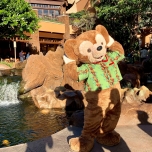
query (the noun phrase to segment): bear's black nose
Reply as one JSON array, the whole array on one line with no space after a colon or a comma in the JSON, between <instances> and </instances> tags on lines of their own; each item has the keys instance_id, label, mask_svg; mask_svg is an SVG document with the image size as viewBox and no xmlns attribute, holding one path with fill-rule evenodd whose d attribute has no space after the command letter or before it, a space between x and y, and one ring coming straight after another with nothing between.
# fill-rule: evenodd
<instances>
[{"instance_id":1,"label":"bear's black nose","mask_svg":"<svg viewBox=\"0 0 152 152\"><path fill-rule=\"evenodd\" d=\"M101 51L102 50L102 46L98 46L97 49L99 51Z\"/></svg>"}]
</instances>

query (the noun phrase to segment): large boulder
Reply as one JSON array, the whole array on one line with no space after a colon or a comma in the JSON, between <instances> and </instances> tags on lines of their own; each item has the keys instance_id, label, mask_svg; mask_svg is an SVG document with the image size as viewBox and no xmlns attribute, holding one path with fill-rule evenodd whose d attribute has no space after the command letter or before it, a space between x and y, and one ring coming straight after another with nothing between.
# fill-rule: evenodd
<instances>
[{"instance_id":1,"label":"large boulder","mask_svg":"<svg viewBox=\"0 0 152 152\"><path fill-rule=\"evenodd\" d=\"M63 56L64 52L62 47L59 46L55 52L51 51L48 51L46 55L41 54L31 55L30 56L27 61L25 67L22 72L22 79L18 93L21 100L25 100L24 97L26 98L26 94L25 96L23 95L28 93L28 98L32 98L35 105L39 108L61 108L65 107L65 103L57 100L54 95L54 91L56 87L61 86L61 84L63 80Z\"/></svg>"},{"instance_id":2,"label":"large boulder","mask_svg":"<svg viewBox=\"0 0 152 152\"><path fill-rule=\"evenodd\" d=\"M10 67L4 64L0 64L0 76L8 76L12 75L12 72Z\"/></svg>"},{"instance_id":3,"label":"large boulder","mask_svg":"<svg viewBox=\"0 0 152 152\"><path fill-rule=\"evenodd\" d=\"M20 70L24 69L27 61L25 59L24 61L20 62L22 61L16 61L15 64L15 69L20 69Z\"/></svg>"},{"instance_id":4,"label":"large boulder","mask_svg":"<svg viewBox=\"0 0 152 152\"><path fill-rule=\"evenodd\" d=\"M63 61L62 57L64 52L62 48L60 47L59 46L55 52L49 51L48 52L45 56L43 54L35 55L30 55L30 56L27 61L26 65L22 72L22 76L23 80L22 80L20 89L19 90L19 94L23 94L32 90L33 91L34 89L33 96L34 94L36 95L48 89L55 89L56 86L60 86L61 83L63 79L63 68L62 70L63 65Z\"/></svg>"},{"instance_id":5,"label":"large boulder","mask_svg":"<svg viewBox=\"0 0 152 152\"><path fill-rule=\"evenodd\" d=\"M30 55L30 56L26 62L25 66L22 72L22 79L18 93L19 93L19 97L21 100L25 100L24 98L28 97L33 99L34 104L39 108L63 108L68 109L68 107L67 103L68 103L71 110L72 106L77 108L79 104L83 102L76 102L77 97L73 96L72 95L78 93L73 93L73 91L78 90L82 90L81 92L83 95L83 83L75 82L67 77L66 74L66 70L70 70L66 68L66 64L64 64L63 59L64 52L63 48L59 46L55 52L49 51L48 52L45 56L42 54ZM142 87L129 89L128 88L122 89L122 102L127 103L134 105L135 104L139 104L143 101L146 101L149 96L150 96L151 92L148 88L147 88L143 86ZM66 89L73 90L68 92L68 98L68 99L64 97L64 100L59 99L55 94L56 87L60 87L58 86L64 86ZM123 67L128 67L127 71L131 71L130 72L135 70L135 68L130 68L129 66L122 62L119 66L124 77L126 71L122 71ZM84 106L88 105L87 104L86 100L84 98L83 101ZM70 83L71 81L71 86L67 86L66 82ZM63 96L67 93L63 93L65 94L60 96ZM70 96L69 94L71 94L71 98Z\"/></svg>"},{"instance_id":6,"label":"large boulder","mask_svg":"<svg viewBox=\"0 0 152 152\"><path fill-rule=\"evenodd\" d=\"M133 105L127 104L122 104L122 109L121 116L119 120L118 125L131 125L148 124L152 124L152 104L150 103L142 103L140 104Z\"/></svg>"},{"instance_id":7,"label":"large boulder","mask_svg":"<svg viewBox=\"0 0 152 152\"><path fill-rule=\"evenodd\" d=\"M41 109L65 109L68 113L66 114L71 114L69 113L77 110L84 109L84 107L83 96L81 92L77 90L69 90L63 87L58 87L53 90L49 89L44 92L40 94L38 94L34 96L33 97L34 102L36 106L37 107Z\"/></svg>"},{"instance_id":8,"label":"large boulder","mask_svg":"<svg viewBox=\"0 0 152 152\"><path fill-rule=\"evenodd\" d=\"M126 88L121 90L122 92L121 98L121 102L125 104L126 103L132 105L137 105L142 103L143 102L150 102L149 99L151 98L152 94L152 93L146 86L142 86L139 88ZM151 102L152 104L152 101Z\"/></svg>"},{"instance_id":9,"label":"large boulder","mask_svg":"<svg viewBox=\"0 0 152 152\"><path fill-rule=\"evenodd\" d=\"M10 67L4 64L0 64L0 70L4 70L11 69Z\"/></svg>"},{"instance_id":10,"label":"large boulder","mask_svg":"<svg viewBox=\"0 0 152 152\"><path fill-rule=\"evenodd\" d=\"M27 98L26 94L28 93L28 97L33 99L35 105L39 108L66 108L69 101L65 103L65 101L61 101L56 98L54 94L54 90L58 87L63 86L67 89L71 89L74 91L71 86L66 85L67 80L72 82L73 85L75 90L80 90L83 88L83 84L75 81L75 82L66 77L66 66L64 63L63 58L64 52L63 47L59 46L58 46L56 51L55 52L51 51L48 51L46 55L41 54L37 55L30 55L30 56L27 61L25 67L22 72L22 79L18 93L21 100L26 100L23 98ZM71 90L71 94L73 94L72 92Z\"/></svg>"}]
</instances>

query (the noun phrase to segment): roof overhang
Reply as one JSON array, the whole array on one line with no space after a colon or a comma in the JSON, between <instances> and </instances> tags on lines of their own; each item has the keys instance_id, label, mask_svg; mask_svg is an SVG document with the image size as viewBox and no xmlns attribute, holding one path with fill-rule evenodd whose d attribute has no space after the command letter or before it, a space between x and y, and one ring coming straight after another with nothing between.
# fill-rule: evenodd
<instances>
[{"instance_id":1,"label":"roof overhang","mask_svg":"<svg viewBox=\"0 0 152 152\"><path fill-rule=\"evenodd\" d=\"M55 5L63 5L65 1L66 0L25 0L26 2L36 4L42 4Z\"/></svg>"},{"instance_id":2,"label":"roof overhang","mask_svg":"<svg viewBox=\"0 0 152 152\"><path fill-rule=\"evenodd\" d=\"M72 2L74 3L72 7L68 10L66 12L67 14L76 13L83 10L87 9L90 5L90 1L88 0L68 0L69 3Z\"/></svg>"}]
</instances>

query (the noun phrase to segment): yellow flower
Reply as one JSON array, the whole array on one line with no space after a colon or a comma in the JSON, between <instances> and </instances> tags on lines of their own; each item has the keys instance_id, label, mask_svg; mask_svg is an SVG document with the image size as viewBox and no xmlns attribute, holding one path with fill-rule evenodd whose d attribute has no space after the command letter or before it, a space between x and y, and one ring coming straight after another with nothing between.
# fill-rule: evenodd
<instances>
[{"instance_id":1,"label":"yellow flower","mask_svg":"<svg viewBox=\"0 0 152 152\"><path fill-rule=\"evenodd\" d=\"M10 142L7 140L3 140L2 143L2 145L7 146L9 146Z\"/></svg>"}]
</instances>

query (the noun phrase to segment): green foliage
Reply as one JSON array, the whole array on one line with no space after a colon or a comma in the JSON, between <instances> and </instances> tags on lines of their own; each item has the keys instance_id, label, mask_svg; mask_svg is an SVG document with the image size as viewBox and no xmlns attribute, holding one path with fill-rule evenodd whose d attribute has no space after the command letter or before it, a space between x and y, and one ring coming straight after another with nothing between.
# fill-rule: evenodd
<instances>
[{"instance_id":1,"label":"green foliage","mask_svg":"<svg viewBox=\"0 0 152 152\"><path fill-rule=\"evenodd\" d=\"M78 18L79 18L80 20L81 16L85 15L86 12L83 10L82 11L75 13L73 13L69 14L69 17L73 19Z\"/></svg>"},{"instance_id":2,"label":"green foliage","mask_svg":"<svg viewBox=\"0 0 152 152\"><path fill-rule=\"evenodd\" d=\"M3 64L9 66L11 68L13 68L14 64L15 63L11 62L1 61L0 64Z\"/></svg>"},{"instance_id":3,"label":"green foliage","mask_svg":"<svg viewBox=\"0 0 152 152\"><path fill-rule=\"evenodd\" d=\"M17 35L24 39L25 39L29 38L25 35L25 32L32 33L34 33L37 29L38 31L38 22L39 20L36 14L32 9L30 5L24 0L0 0L0 38L2 38L9 39L14 37Z\"/></svg>"},{"instance_id":4,"label":"green foliage","mask_svg":"<svg viewBox=\"0 0 152 152\"><path fill-rule=\"evenodd\" d=\"M79 34L82 32L83 32L93 29L94 25L95 25L96 17L95 15L97 14L87 11L83 10L83 11L76 13L74 13L70 14L70 19L71 23L76 30L77 28L76 33Z\"/></svg>"},{"instance_id":5,"label":"green foliage","mask_svg":"<svg viewBox=\"0 0 152 152\"><path fill-rule=\"evenodd\" d=\"M53 19L49 18L49 16L42 16L44 17L39 17L39 20L51 22L58 23L62 23L60 22L55 18L51 18Z\"/></svg>"},{"instance_id":6,"label":"green foliage","mask_svg":"<svg viewBox=\"0 0 152 152\"><path fill-rule=\"evenodd\" d=\"M136 49L138 45L137 34L141 33L142 28L152 28L152 0L101 0L100 5L96 6L97 15L99 19L99 23L105 26L113 37L123 45L126 50L131 50Z\"/></svg>"},{"instance_id":7,"label":"green foliage","mask_svg":"<svg viewBox=\"0 0 152 152\"><path fill-rule=\"evenodd\" d=\"M93 7L97 6L100 2L100 0L90 0L91 7Z\"/></svg>"}]
</instances>

